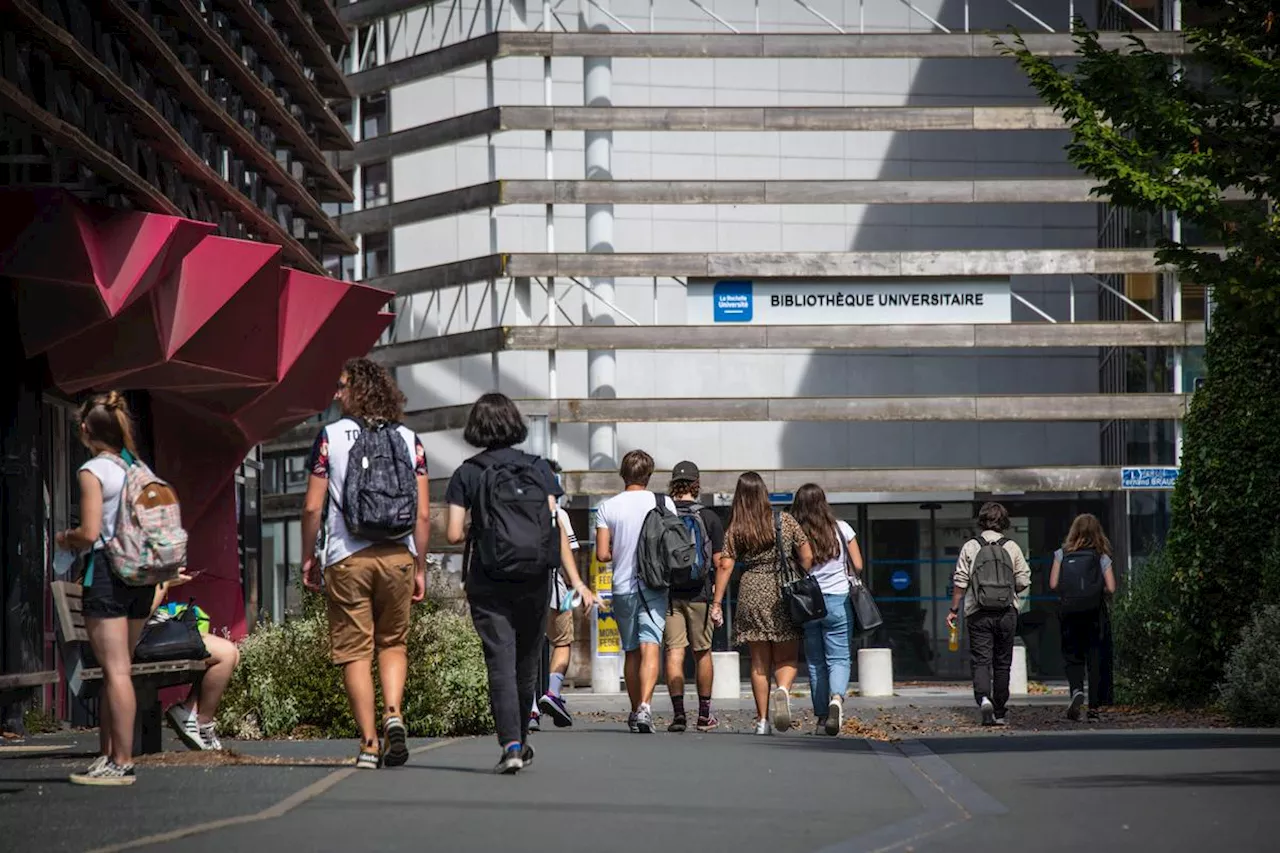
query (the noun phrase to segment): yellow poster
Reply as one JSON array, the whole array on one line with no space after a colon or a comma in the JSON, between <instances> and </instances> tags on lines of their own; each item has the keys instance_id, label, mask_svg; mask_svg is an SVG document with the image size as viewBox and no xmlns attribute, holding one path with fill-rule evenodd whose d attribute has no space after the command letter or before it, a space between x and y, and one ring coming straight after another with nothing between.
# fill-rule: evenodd
<instances>
[{"instance_id":1,"label":"yellow poster","mask_svg":"<svg viewBox=\"0 0 1280 853\"><path fill-rule=\"evenodd\" d=\"M622 653L619 630L611 610L607 611L602 609L597 612L596 655L616 655Z\"/></svg>"},{"instance_id":2,"label":"yellow poster","mask_svg":"<svg viewBox=\"0 0 1280 853\"><path fill-rule=\"evenodd\" d=\"M612 577L611 564L600 562L596 556L593 549L589 570L592 588L597 595L610 595L612 591Z\"/></svg>"}]
</instances>

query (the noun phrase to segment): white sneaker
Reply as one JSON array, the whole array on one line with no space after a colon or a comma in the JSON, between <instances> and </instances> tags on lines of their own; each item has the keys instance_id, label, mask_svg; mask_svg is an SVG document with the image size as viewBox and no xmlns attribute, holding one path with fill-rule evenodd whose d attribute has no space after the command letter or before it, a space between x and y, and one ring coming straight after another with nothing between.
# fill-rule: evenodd
<instances>
[{"instance_id":1,"label":"white sneaker","mask_svg":"<svg viewBox=\"0 0 1280 853\"><path fill-rule=\"evenodd\" d=\"M773 692L771 698L771 714L774 731L784 732L790 729L792 719L788 691L778 686Z\"/></svg>"},{"instance_id":2,"label":"white sneaker","mask_svg":"<svg viewBox=\"0 0 1280 853\"><path fill-rule=\"evenodd\" d=\"M757 721L754 733L756 735L773 735L773 729L768 719L761 719Z\"/></svg>"},{"instance_id":3,"label":"white sneaker","mask_svg":"<svg viewBox=\"0 0 1280 853\"><path fill-rule=\"evenodd\" d=\"M980 709L982 725L987 726L995 725L995 711L993 703L987 697L983 697L980 704Z\"/></svg>"},{"instance_id":4,"label":"white sneaker","mask_svg":"<svg viewBox=\"0 0 1280 853\"><path fill-rule=\"evenodd\" d=\"M212 722L205 724L199 724L199 734L206 750L217 751L222 751L222 746L216 732L216 724Z\"/></svg>"},{"instance_id":5,"label":"white sneaker","mask_svg":"<svg viewBox=\"0 0 1280 853\"><path fill-rule=\"evenodd\" d=\"M182 704L175 704L169 708L165 715L167 721L172 729L189 749L200 751L208 748L202 738L196 712L188 711Z\"/></svg>"},{"instance_id":6,"label":"white sneaker","mask_svg":"<svg viewBox=\"0 0 1280 853\"><path fill-rule=\"evenodd\" d=\"M654 730L652 712L648 703L643 703L637 712L635 721L637 733L652 734Z\"/></svg>"},{"instance_id":7,"label":"white sneaker","mask_svg":"<svg viewBox=\"0 0 1280 853\"><path fill-rule=\"evenodd\" d=\"M837 736L842 729L844 720L843 713L843 698L837 695L833 695L830 700L825 725L825 733L830 736Z\"/></svg>"}]
</instances>

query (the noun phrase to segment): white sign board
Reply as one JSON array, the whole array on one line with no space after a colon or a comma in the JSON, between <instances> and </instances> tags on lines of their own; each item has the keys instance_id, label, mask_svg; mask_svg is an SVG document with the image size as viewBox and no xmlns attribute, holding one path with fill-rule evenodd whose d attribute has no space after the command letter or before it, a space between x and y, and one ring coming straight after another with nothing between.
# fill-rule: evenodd
<instances>
[{"instance_id":1,"label":"white sign board","mask_svg":"<svg viewBox=\"0 0 1280 853\"><path fill-rule=\"evenodd\" d=\"M861 279L827 280L780 279L758 280L739 279L727 280L690 279L687 290L687 322L692 325L737 324L772 325L836 325L990 323L1011 323L1011 300L1009 279L912 279Z\"/></svg>"}]
</instances>

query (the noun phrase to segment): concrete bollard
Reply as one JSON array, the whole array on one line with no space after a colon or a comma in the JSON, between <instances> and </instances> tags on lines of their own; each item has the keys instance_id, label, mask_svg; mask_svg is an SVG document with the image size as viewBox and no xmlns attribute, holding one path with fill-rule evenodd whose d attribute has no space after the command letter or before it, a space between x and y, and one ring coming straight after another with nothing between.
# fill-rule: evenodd
<instances>
[{"instance_id":1,"label":"concrete bollard","mask_svg":"<svg viewBox=\"0 0 1280 853\"><path fill-rule=\"evenodd\" d=\"M596 655L592 657L591 674L591 686L593 694L616 694L622 691L622 663L623 659L621 655L605 656Z\"/></svg>"},{"instance_id":2,"label":"concrete bollard","mask_svg":"<svg viewBox=\"0 0 1280 853\"><path fill-rule=\"evenodd\" d=\"M1010 695L1015 696L1027 696L1029 692L1026 653L1026 648L1020 641L1014 644L1010 680Z\"/></svg>"},{"instance_id":3,"label":"concrete bollard","mask_svg":"<svg viewBox=\"0 0 1280 853\"><path fill-rule=\"evenodd\" d=\"M712 694L712 699L737 699L741 698L740 654L734 650L726 652L712 652L714 675Z\"/></svg>"},{"instance_id":4,"label":"concrete bollard","mask_svg":"<svg viewBox=\"0 0 1280 853\"><path fill-rule=\"evenodd\" d=\"M894 695L894 686L891 648L865 648L858 650L859 693L863 697L889 697Z\"/></svg>"}]
</instances>

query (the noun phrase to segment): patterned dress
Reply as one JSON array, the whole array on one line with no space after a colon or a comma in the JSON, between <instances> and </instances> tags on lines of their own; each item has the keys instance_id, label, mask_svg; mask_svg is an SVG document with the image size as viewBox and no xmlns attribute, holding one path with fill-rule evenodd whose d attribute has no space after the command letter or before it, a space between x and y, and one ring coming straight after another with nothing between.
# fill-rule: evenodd
<instances>
[{"instance_id":1,"label":"patterned dress","mask_svg":"<svg viewBox=\"0 0 1280 853\"><path fill-rule=\"evenodd\" d=\"M731 531L726 537L724 556L735 559L743 567L733 624L736 643L751 642L784 642L801 639L803 630L793 625L786 604L781 597L776 546L771 544L767 550L749 554L737 554ZM799 547L808 543L807 536L792 516L785 512L781 514L783 547L788 554L793 570L799 571L796 554Z\"/></svg>"}]
</instances>

